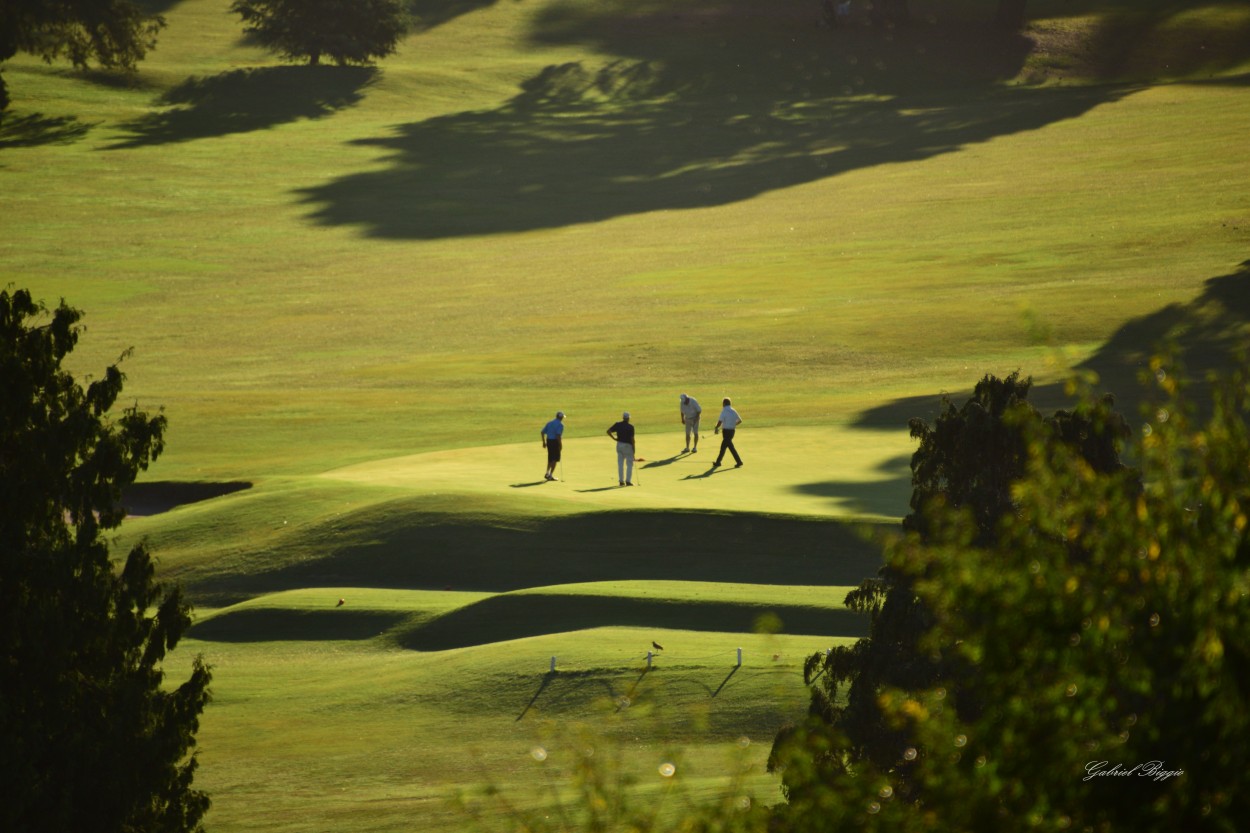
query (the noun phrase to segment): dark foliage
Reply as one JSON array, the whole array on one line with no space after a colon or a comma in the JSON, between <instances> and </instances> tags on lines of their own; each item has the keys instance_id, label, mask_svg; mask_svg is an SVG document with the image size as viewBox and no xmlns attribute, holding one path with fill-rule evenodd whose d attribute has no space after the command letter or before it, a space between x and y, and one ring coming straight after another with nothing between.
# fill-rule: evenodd
<instances>
[{"instance_id":1,"label":"dark foliage","mask_svg":"<svg viewBox=\"0 0 1250 833\"><path fill-rule=\"evenodd\" d=\"M340 65L366 64L394 52L399 40L409 29L404 5L398 0L235 0L230 8L244 20L246 32L256 37L261 44L289 60L306 60L311 65L319 65L323 56Z\"/></svg>"},{"instance_id":2,"label":"dark foliage","mask_svg":"<svg viewBox=\"0 0 1250 833\"><path fill-rule=\"evenodd\" d=\"M20 52L36 55L49 62L66 57L76 68L85 68L94 60L103 68L131 71L155 44L157 33L166 25L162 17L147 15L137 4L126 0L0 0L0 64ZM0 78L0 114L10 102L4 82Z\"/></svg>"},{"instance_id":3,"label":"dark foliage","mask_svg":"<svg viewBox=\"0 0 1250 833\"><path fill-rule=\"evenodd\" d=\"M903 530L923 542L946 534L952 512L964 518L964 545L984 547L995 540L1004 521L1015 520L1016 502L1012 488L1027 475L1031 438L1039 428L1049 441L1071 448L1099 473L1121 472L1119 453L1129 430L1108 397L1078 409L1044 417L1027 400L1031 382L1014 373L1002 379L987 374L976 386L972 397L957 409L947 398L932 426L920 418L910 421L911 435L920 442L912 460L912 512L903 520ZM921 691L944 683L957 688L969 675L964 664L921 647L921 640L935 625L933 614L914 589L919 577L887 563L877 577L867 580L845 598L848 608L871 616L870 635L849 647L840 646L808 658L804 677L813 690L808 720L834 729L839 741L830 743L814 763L838 771L863 762L898 776L901 793L907 794L912 762L898 757L908 745L909 728L887 719L879 699L883 690ZM969 694L960 701L965 718L981 709L977 699ZM789 729L780 734L774 749L773 764L790 734ZM846 691L846 705L835 704L840 691ZM786 780L788 790L797 789L795 781Z\"/></svg>"},{"instance_id":4,"label":"dark foliage","mask_svg":"<svg viewBox=\"0 0 1250 833\"><path fill-rule=\"evenodd\" d=\"M0 291L0 507L0 757L0 779L7 797L0 805L0 829L12 831L197 831L210 800L191 786L197 763L192 751L199 717L208 700L209 669L197 657L189 678L174 689L164 687L163 662L190 624L190 610L178 590L157 583L151 558L142 546L134 547L118 570L101 535L122 522L121 491L162 452L166 418L127 407L115 421L108 415L122 391L124 376L115 365L84 388L61 365L80 335L80 312L61 303L51 314L25 291Z\"/></svg>"}]
</instances>

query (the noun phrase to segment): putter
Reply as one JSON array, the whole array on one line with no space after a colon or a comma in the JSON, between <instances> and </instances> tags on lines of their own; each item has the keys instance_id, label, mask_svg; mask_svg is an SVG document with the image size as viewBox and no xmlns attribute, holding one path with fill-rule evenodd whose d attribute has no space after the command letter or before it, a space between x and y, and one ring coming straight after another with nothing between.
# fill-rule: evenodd
<instances>
[{"instance_id":1,"label":"putter","mask_svg":"<svg viewBox=\"0 0 1250 833\"><path fill-rule=\"evenodd\" d=\"M634 481L635 485L640 486L641 484L640 475L641 467L637 465L634 470ZM633 462L638 463L646 462L645 458L641 458L635 457Z\"/></svg>"}]
</instances>

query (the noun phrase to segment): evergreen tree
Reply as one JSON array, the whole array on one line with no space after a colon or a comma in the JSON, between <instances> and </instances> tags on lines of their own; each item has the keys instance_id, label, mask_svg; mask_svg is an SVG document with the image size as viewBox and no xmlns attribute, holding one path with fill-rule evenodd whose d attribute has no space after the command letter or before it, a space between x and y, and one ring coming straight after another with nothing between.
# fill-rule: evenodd
<instances>
[{"instance_id":1,"label":"evergreen tree","mask_svg":"<svg viewBox=\"0 0 1250 833\"><path fill-rule=\"evenodd\" d=\"M122 566L112 562L104 532L119 526L125 514L120 494L162 451L166 419L131 406L114 419L109 414L121 393L125 377L115 365L83 387L61 365L79 340L81 313L63 302L51 313L24 290L0 291L0 544L0 778L7 796L0 804L0 829L8 831L197 831L210 800L193 788L195 731L208 698L209 668L197 657L189 678L173 689L164 686L163 661L190 625L190 610L178 590L156 582L151 557L141 545L131 550Z\"/></svg>"}]
</instances>

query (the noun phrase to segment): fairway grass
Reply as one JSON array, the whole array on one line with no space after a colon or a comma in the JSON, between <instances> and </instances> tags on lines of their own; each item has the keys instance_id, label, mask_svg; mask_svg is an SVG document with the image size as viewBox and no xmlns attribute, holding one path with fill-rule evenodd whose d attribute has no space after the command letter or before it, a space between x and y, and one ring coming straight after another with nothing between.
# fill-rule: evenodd
<instances>
[{"instance_id":1,"label":"fairway grass","mask_svg":"<svg viewBox=\"0 0 1250 833\"><path fill-rule=\"evenodd\" d=\"M595 745L605 764L618 756L625 771L642 776L640 790L660 787L659 764L676 760L682 788L716 797L728 776L742 768L755 801L777 801L776 782L762 770L774 733L806 707L800 668L806 655L841 641L826 637L693 632L660 629L601 628L430 654L390 649L383 639L363 644L326 641L188 642L182 649L206 652L216 668L215 697L199 732L201 767L196 780L214 795L214 828L227 830L322 831L331 826L349 829L409 829L418 818L423 829L465 830L467 818L450 800L460 793L471 799L483 784L494 784L523 807L549 801L551 780L568 783L562 775L588 743ZM653 639L666 646L647 672L645 655ZM372 593L359 591L348 604L371 604ZM530 753L543 747L551 758L541 766ZM743 665L737 666L737 648L743 648Z\"/></svg>"},{"instance_id":2,"label":"fairway grass","mask_svg":"<svg viewBox=\"0 0 1250 833\"><path fill-rule=\"evenodd\" d=\"M168 26L132 80L17 57L3 66L14 104L0 130L0 281L83 309L88 330L71 359L77 378L96 377L127 350L125 403L167 414L166 451L128 499L145 510L117 531L116 553L143 540L199 609L195 625L166 668L174 684L200 652L214 668L213 701L202 717L197 783L212 795L212 831L462 831L472 826L454 796L494 817L481 787L494 784L519 808L578 804L569 780L587 751L636 780L636 800L672 809L686 798L779 801L778 781L762 768L777 728L805 714L804 658L863 634L864 620L841 606L848 588L877 573L881 540L910 510L910 418L933 419L945 394L959 403L984 373L1032 375L1039 408L1066 406L1065 378L1080 370L1135 415L1137 374L1161 339L1173 331L1192 375L1226 367L1229 350L1250 342L1250 156L1243 152L1250 118L1250 4L1034 0L1028 30L1006 37L980 24L991 3L912 0L917 25L893 32L819 29L812 0L413 0L421 25L377 68L285 67L244 39L226 0L161 3ZM709 467L720 445L711 430L724 395L742 412L742 469ZM618 487L613 443L603 433L627 409L639 430L636 486ZM559 408L569 414L560 482L544 482L539 430ZM683 455L679 393L702 401L704 435L697 455Z\"/></svg>"},{"instance_id":3,"label":"fairway grass","mask_svg":"<svg viewBox=\"0 0 1250 833\"><path fill-rule=\"evenodd\" d=\"M779 3L765 15L728 2L729 14L659 23L650 4L492 3L422 31L374 71L280 67L241 41L223 0L189 0L168 10L169 27L133 87L104 85L21 57L5 65L18 116L47 129L3 147L5 279L85 308L91 333L73 357L83 373L96 373L130 346L128 394L171 417L161 479L252 480L267 474L314 474L367 460L528 440L558 407L588 426L629 408L645 431L675 419L677 393L687 390L710 408L730 394L753 427L857 423L883 404L968 388L982 373L1021 370L1049 382L1093 360L1120 330L1201 299L1206 281L1236 272L1250 242L1250 213L1236 183L1250 179L1243 143L1247 103L1234 58L1196 83L1011 86L1027 52L1017 50L959 72L960 29L930 23L893 41L811 28L809 3ZM1125 356L1105 356L1101 365L1117 395L1129 396ZM1164 333L1137 330L1140 350ZM878 427L905 431L907 412Z\"/></svg>"}]
</instances>

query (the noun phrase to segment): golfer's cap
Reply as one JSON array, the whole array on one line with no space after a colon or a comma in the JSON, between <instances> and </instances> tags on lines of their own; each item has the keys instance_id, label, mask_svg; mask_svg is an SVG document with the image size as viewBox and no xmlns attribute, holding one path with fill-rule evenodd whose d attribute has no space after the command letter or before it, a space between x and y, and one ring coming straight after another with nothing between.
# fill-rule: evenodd
<instances>
[{"instance_id":1,"label":"golfer's cap","mask_svg":"<svg viewBox=\"0 0 1250 833\"><path fill-rule=\"evenodd\" d=\"M562 411L558 411L556 414L556 418L561 419L565 417L565 413Z\"/></svg>"},{"instance_id":2,"label":"golfer's cap","mask_svg":"<svg viewBox=\"0 0 1250 833\"><path fill-rule=\"evenodd\" d=\"M622 417L623 419L627 420L630 418L630 414L628 411L624 411Z\"/></svg>"},{"instance_id":3,"label":"golfer's cap","mask_svg":"<svg viewBox=\"0 0 1250 833\"><path fill-rule=\"evenodd\" d=\"M680 399L683 403L684 402L688 401L689 397L685 393L681 393L683 394L680 394Z\"/></svg>"}]
</instances>

